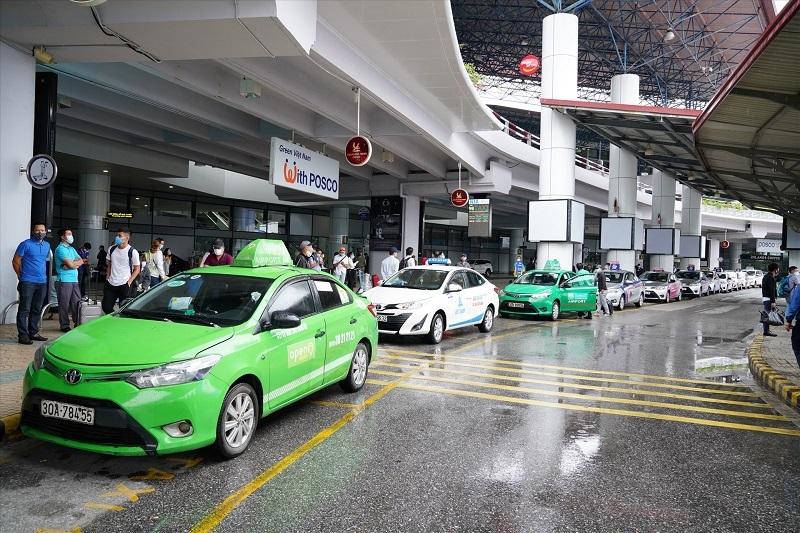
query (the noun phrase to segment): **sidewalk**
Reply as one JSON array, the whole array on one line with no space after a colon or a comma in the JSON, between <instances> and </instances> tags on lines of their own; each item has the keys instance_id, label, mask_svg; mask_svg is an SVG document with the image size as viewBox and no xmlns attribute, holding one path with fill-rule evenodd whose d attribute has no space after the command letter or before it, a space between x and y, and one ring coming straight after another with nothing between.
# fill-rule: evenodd
<instances>
[{"instance_id":1,"label":"sidewalk","mask_svg":"<svg viewBox=\"0 0 800 533\"><path fill-rule=\"evenodd\" d=\"M798 410L800 399L800 369L793 353L789 334L781 327L773 327L773 331L779 336L765 338L760 335L756 336L748 352L748 356L751 370L756 378L776 393L788 404Z\"/></svg>"},{"instance_id":2,"label":"sidewalk","mask_svg":"<svg viewBox=\"0 0 800 533\"><path fill-rule=\"evenodd\" d=\"M14 324L0 325L0 418L6 425L6 432L16 429L20 407L22 390L22 379L26 368L32 359L36 349L41 343L35 343L29 346L17 344L17 332ZM59 329L57 316L52 320L43 320L41 334L51 340L61 335Z\"/></svg>"}]
</instances>

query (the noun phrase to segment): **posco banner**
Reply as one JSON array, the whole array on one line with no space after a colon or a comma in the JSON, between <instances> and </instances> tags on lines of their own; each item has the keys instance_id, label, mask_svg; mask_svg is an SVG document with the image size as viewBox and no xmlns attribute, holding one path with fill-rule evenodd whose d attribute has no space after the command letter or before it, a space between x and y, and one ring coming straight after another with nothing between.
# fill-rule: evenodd
<instances>
[{"instance_id":1,"label":"posco banner","mask_svg":"<svg viewBox=\"0 0 800 533\"><path fill-rule=\"evenodd\" d=\"M339 162L314 151L276 137L271 137L270 167L270 181L273 185L328 198L339 199Z\"/></svg>"}]
</instances>

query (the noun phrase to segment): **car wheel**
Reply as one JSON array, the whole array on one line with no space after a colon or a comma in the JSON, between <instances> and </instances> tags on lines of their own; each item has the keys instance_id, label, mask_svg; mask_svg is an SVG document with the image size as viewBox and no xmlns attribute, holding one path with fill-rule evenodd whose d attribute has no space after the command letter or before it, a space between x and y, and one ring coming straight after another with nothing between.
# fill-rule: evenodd
<instances>
[{"instance_id":1,"label":"car wheel","mask_svg":"<svg viewBox=\"0 0 800 533\"><path fill-rule=\"evenodd\" d=\"M666 291L665 302L666 303L670 303L671 299L670 300L670 295L669 291Z\"/></svg>"},{"instance_id":2,"label":"car wheel","mask_svg":"<svg viewBox=\"0 0 800 533\"><path fill-rule=\"evenodd\" d=\"M682 299L682 293L680 292L678 292L676 299L679 303Z\"/></svg>"},{"instance_id":3,"label":"car wheel","mask_svg":"<svg viewBox=\"0 0 800 533\"><path fill-rule=\"evenodd\" d=\"M624 309L626 304L625 297L623 296L621 296L617 306L619 311L625 310Z\"/></svg>"},{"instance_id":4,"label":"car wheel","mask_svg":"<svg viewBox=\"0 0 800 533\"><path fill-rule=\"evenodd\" d=\"M638 300L635 305L637 308L641 308L644 302L644 298L643 293L640 293L639 299Z\"/></svg>"},{"instance_id":5,"label":"car wheel","mask_svg":"<svg viewBox=\"0 0 800 533\"><path fill-rule=\"evenodd\" d=\"M367 347L363 342L359 342L354 351L347 376L340 382L340 387L346 392L356 392L362 388L366 380L368 371L369 359L369 351Z\"/></svg>"},{"instance_id":6,"label":"car wheel","mask_svg":"<svg viewBox=\"0 0 800 533\"><path fill-rule=\"evenodd\" d=\"M492 270L491 269L487 269L485 272L485 276L487 277L492 274Z\"/></svg>"},{"instance_id":7,"label":"car wheel","mask_svg":"<svg viewBox=\"0 0 800 533\"><path fill-rule=\"evenodd\" d=\"M559 319L560 315L560 303L556 300L553 304L551 314L551 320L556 321Z\"/></svg>"},{"instance_id":8,"label":"car wheel","mask_svg":"<svg viewBox=\"0 0 800 533\"><path fill-rule=\"evenodd\" d=\"M444 316L440 313L436 313L433 318L431 322L430 329L428 336L428 341L432 344L439 344L442 340L444 332Z\"/></svg>"},{"instance_id":9,"label":"car wheel","mask_svg":"<svg viewBox=\"0 0 800 533\"><path fill-rule=\"evenodd\" d=\"M490 332L493 326L494 314L492 307L487 307L482 320L478 327L482 333L486 333Z\"/></svg>"},{"instance_id":10,"label":"car wheel","mask_svg":"<svg viewBox=\"0 0 800 533\"><path fill-rule=\"evenodd\" d=\"M244 452L250 444L258 423L259 415L259 406L257 397L253 388L248 383L239 383L230 390L223 401L217 424L217 435L215 446L220 455L227 459L236 457Z\"/></svg>"}]
</instances>

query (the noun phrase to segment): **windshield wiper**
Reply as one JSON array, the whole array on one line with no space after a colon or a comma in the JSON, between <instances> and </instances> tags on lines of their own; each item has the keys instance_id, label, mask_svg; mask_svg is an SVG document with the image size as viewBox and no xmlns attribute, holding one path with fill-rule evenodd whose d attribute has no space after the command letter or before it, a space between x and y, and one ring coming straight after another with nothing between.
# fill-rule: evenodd
<instances>
[{"instance_id":1,"label":"windshield wiper","mask_svg":"<svg viewBox=\"0 0 800 533\"><path fill-rule=\"evenodd\" d=\"M120 316L149 320L161 321L172 322L169 318L162 316L155 315L147 313L140 311L133 310L125 308L121 310L116 313Z\"/></svg>"},{"instance_id":2,"label":"windshield wiper","mask_svg":"<svg viewBox=\"0 0 800 533\"><path fill-rule=\"evenodd\" d=\"M171 315L171 318L177 321L181 321L183 320L207 326L212 327L221 327L217 323L208 319L201 317L197 315Z\"/></svg>"}]
</instances>

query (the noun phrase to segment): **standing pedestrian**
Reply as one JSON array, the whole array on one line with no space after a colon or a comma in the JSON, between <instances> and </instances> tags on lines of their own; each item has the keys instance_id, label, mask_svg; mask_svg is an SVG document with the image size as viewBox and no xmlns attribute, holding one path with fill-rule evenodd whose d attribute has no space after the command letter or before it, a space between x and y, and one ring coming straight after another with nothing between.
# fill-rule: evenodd
<instances>
[{"instance_id":1,"label":"standing pedestrian","mask_svg":"<svg viewBox=\"0 0 800 533\"><path fill-rule=\"evenodd\" d=\"M121 305L123 301L135 295L131 288L141 269L140 254L129 244L130 232L126 228L122 228L117 231L114 245L109 248L107 259L108 265L106 279L103 290L102 309L105 314L112 313L117 302Z\"/></svg>"},{"instance_id":2,"label":"standing pedestrian","mask_svg":"<svg viewBox=\"0 0 800 533\"><path fill-rule=\"evenodd\" d=\"M78 326L78 308L81 297L79 282L79 269L85 262L72 245L74 238L71 229L65 228L59 231L60 242L55 251L54 258L57 279L56 284L60 328L62 332L70 332L70 314L72 317L73 325Z\"/></svg>"},{"instance_id":3,"label":"standing pedestrian","mask_svg":"<svg viewBox=\"0 0 800 533\"><path fill-rule=\"evenodd\" d=\"M470 269L471 267L470 263L467 260L467 255L463 253L462 252L459 262L458 261L456 265L457 266Z\"/></svg>"},{"instance_id":4,"label":"standing pedestrian","mask_svg":"<svg viewBox=\"0 0 800 533\"><path fill-rule=\"evenodd\" d=\"M315 269L319 265L314 258L313 249L310 241L304 240L299 244L299 252L295 260L295 266L302 268Z\"/></svg>"},{"instance_id":5,"label":"standing pedestrian","mask_svg":"<svg viewBox=\"0 0 800 533\"><path fill-rule=\"evenodd\" d=\"M171 266L173 256L170 248L166 248L163 250L164 258L164 269L165 273L169 278L170 274Z\"/></svg>"},{"instance_id":6,"label":"standing pedestrian","mask_svg":"<svg viewBox=\"0 0 800 533\"><path fill-rule=\"evenodd\" d=\"M396 256L398 251L395 247L391 247L386 258L381 262L380 273L380 279L385 280L397 273L399 269L399 261Z\"/></svg>"},{"instance_id":7,"label":"standing pedestrian","mask_svg":"<svg viewBox=\"0 0 800 533\"><path fill-rule=\"evenodd\" d=\"M148 286L151 288L168 277L164 268L164 257L161 248L162 246L158 240L152 240L149 252L145 254L146 266L144 277L148 277L149 281Z\"/></svg>"},{"instance_id":8,"label":"standing pedestrian","mask_svg":"<svg viewBox=\"0 0 800 533\"><path fill-rule=\"evenodd\" d=\"M596 282L598 289L598 300L601 311L602 309L603 316L613 316L613 306L610 306L606 297L608 289L605 273L602 269L598 268L596 272Z\"/></svg>"},{"instance_id":9,"label":"standing pedestrian","mask_svg":"<svg viewBox=\"0 0 800 533\"><path fill-rule=\"evenodd\" d=\"M91 273L91 266L89 258L89 254L91 249L91 243L85 242L77 251L79 256L82 260L82 263L78 270L79 287L81 298L85 298L87 294L87 286L90 281Z\"/></svg>"},{"instance_id":10,"label":"standing pedestrian","mask_svg":"<svg viewBox=\"0 0 800 533\"><path fill-rule=\"evenodd\" d=\"M104 279L107 274L107 253L105 249L104 245L100 245L99 248L98 253L96 257L98 262L97 264L98 274L98 278L102 277Z\"/></svg>"},{"instance_id":11,"label":"standing pedestrian","mask_svg":"<svg viewBox=\"0 0 800 533\"><path fill-rule=\"evenodd\" d=\"M518 255L514 264L513 268L513 272L515 276L517 276L521 275L525 268L525 266L523 262L522 257Z\"/></svg>"},{"instance_id":12,"label":"standing pedestrian","mask_svg":"<svg viewBox=\"0 0 800 533\"><path fill-rule=\"evenodd\" d=\"M787 293L786 300L788 306L792 297L792 294L797 286L800 286L800 270L795 266L790 266L788 270Z\"/></svg>"},{"instance_id":13,"label":"standing pedestrian","mask_svg":"<svg viewBox=\"0 0 800 533\"><path fill-rule=\"evenodd\" d=\"M791 297L785 318L786 318L786 328L787 332L791 332L791 345L799 367L800 367L800 290L794 290L791 295Z\"/></svg>"},{"instance_id":14,"label":"standing pedestrian","mask_svg":"<svg viewBox=\"0 0 800 533\"><path fill-rule=\"evenodd\" d=\"M777 289L776 278L779 272L779 266L776 262L768 265L768 271L762 279L762 300L764 312L768 313L772 310L776 309ZM763 327L763 335L773 337L778 336L770 332L769 321L765 319L762 323Z\"/></svg>"},{"instance_id":15,"label":"standing pedestrian","mask_svg":"<svg viewBox=\"0 0 800 533\"><path fill-rule=\"evenodd\" d=\"M211 249L207 252L206 252L201 261L200 267L204 267L226 265L231 265L233 262L233 256L225 251L224 241L218 238L213 241Z\"/></svg>"},{"instance_id":16,"label":"standing pedestrian","mask_svg":"<svg viewBox=\"0 0 800 533\"><path fill-rule=\"evenodd\" d=\"M407 247L405 251L405 256L400 262L399 268L402 269L409 267L417 266L417 261L414 255L414 251L413 247Z\"/></svg>"},{"instance_id":17,"label":"standing pedestrian","mask_svg":"<svg viewBox=\"0 0 800 533\"><path fill-rule=\"evenodd\" d=\"M39 334L42 307L47 296L48 279L46 269L46 263L50 254L50 244L45 239L47 231L45 224L37 223L32 226L32 237L23 241L18 245L12 260L12 266L18 278L18 285L19 299L16 324L18 333L18 343L26 345L30 345L34 341L46 341L47 339Z\"/></svg>"},{"instance_id":18,"label":"standing pedestrian","mask_svg":"<svg viewBox=\"0 0 800 533\"><path fill-rule=\"evenodd\" d=\"M354 268L354 264L348 254L345 246L340 246L337 254L334 255L332 263L333 274L343 283L345 283L348 270Z\"/></svg>"}]
</instances>

